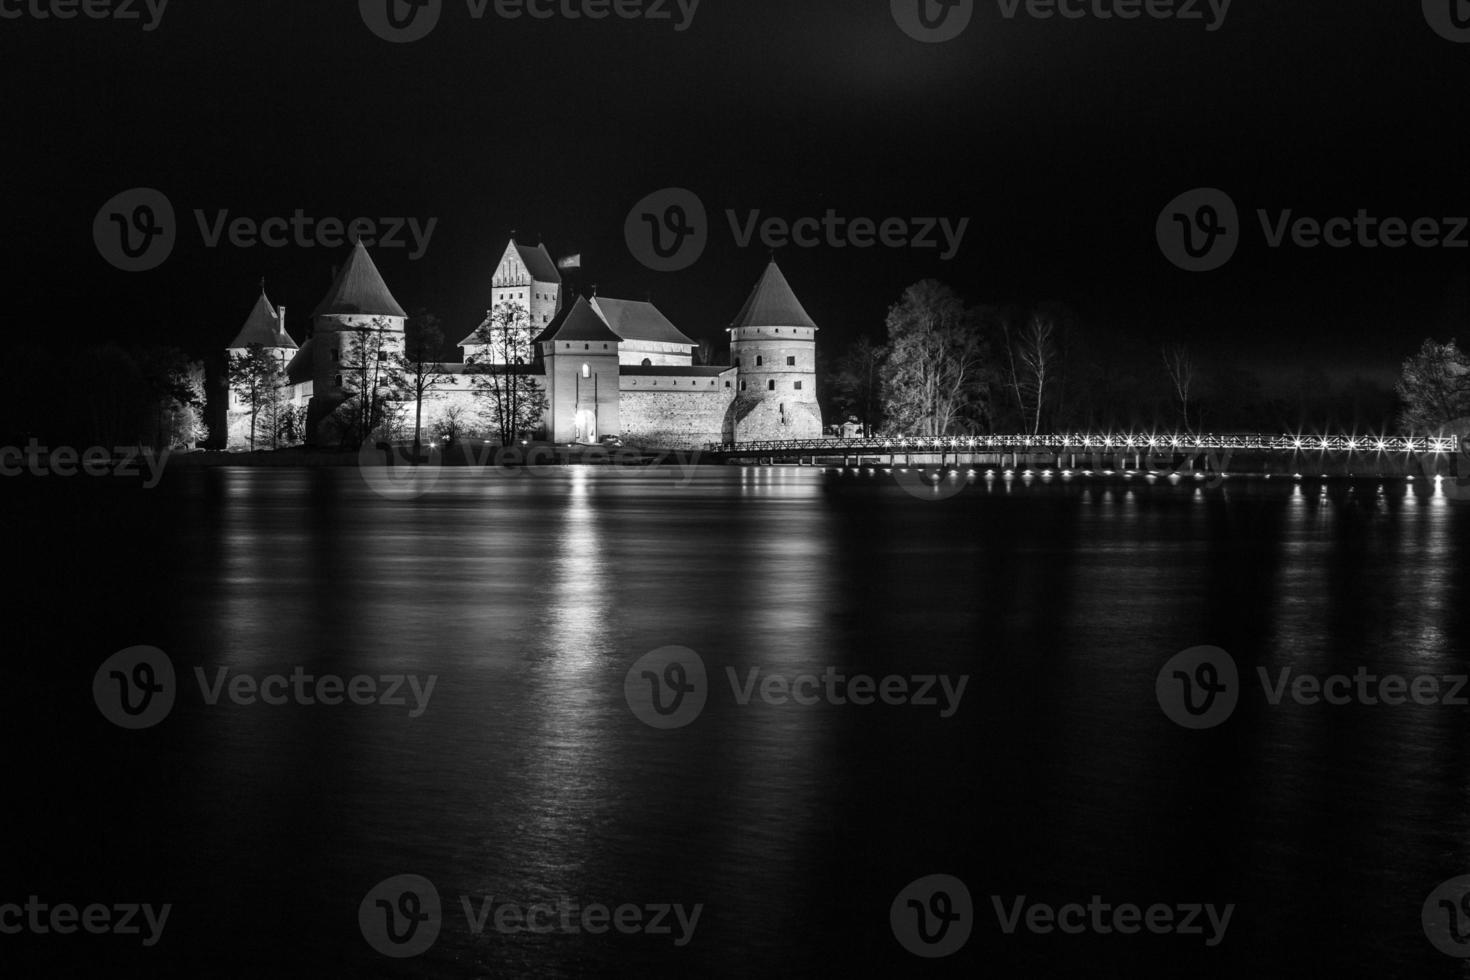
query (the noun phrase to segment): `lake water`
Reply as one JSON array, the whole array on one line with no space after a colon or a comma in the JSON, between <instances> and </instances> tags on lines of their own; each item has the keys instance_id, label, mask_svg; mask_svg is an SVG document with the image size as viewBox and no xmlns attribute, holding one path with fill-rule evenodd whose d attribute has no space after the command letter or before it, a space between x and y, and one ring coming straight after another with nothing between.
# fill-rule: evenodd
<instances>
[{"instance_id":1,"label":"lake water","mask_svg":"<svg viewBox=\"0 0 1470 980\"><path fill-rule=\"evenodd\" d=\"M1420 906L1439 883L1470 871L1470 707L1272 702L1259 674L1447 676L1466 673L1470 509L1436 495L1433 484L1115 479L976 479L957 493L904 490L891 475L788 468L665 470L568 467L549 472L446 470L423 496L387 500L353 470L172 470L153 491L123 479L5 481L4 527L16 576L7 586L6 869L0 902L171 904L156 946L139 935L0 935L0 955L29 975L329 976L976 976L1301 976L1346 971L1377 976L1464 976L1424 935ZM131 732L111 723L93 699L93 677L109 655L138 644L163 650L177 673L177 701L159 724ZM1155 682L1170 657L1201 644L1225 650L1239 669L1238 707L1218 726L1191 731L1165 716ZM941 959L919 958L896 939L889 908L912 881L940 873L963 881L973 905L963 948ZM256 683L297 670L318 677L434 680L418 712L407 680L401 704L235 703L218 679ZM1198 933L1028 930L1032 905L1167 905L1177 926L1193 903L1231 912L1222 936L1201 912ZM828 671L851 677L968 680L948 706L938 680L923 703L766 702L760 692ZM639 658L669 646L705 668L703 709L680 728L648 725ZM408 959L372 949L359 919L405 914L401 874L431 881L442 908L432 946ZM630 924L592 935L591 905ZM508 931L529 913L542 931Z\"/></svg>"}]
</instances>

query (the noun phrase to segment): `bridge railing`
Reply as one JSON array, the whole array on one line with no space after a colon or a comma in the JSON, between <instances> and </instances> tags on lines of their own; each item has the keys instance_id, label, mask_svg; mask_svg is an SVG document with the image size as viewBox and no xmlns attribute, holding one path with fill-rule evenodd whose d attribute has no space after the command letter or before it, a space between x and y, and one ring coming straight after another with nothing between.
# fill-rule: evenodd
<instances>
[{"instance_id":1,"label":"bridge railing","mask_svg":"<svg viewBox=\"0 0 1470 980\"><path fill-rule=\"evenodd\" d=\"M1455 436L1326 436L1245 434L1131 435L1047 434L946 437L910 437L855 439L816 439L706 444L706 452L735 456L824 454L828 455L953 453L958 452L1000 452L1050 450L1103 451L1175 451L1223 450L1297 452L1457 453L1460 440Z\"/></svg>"}]
</instances>

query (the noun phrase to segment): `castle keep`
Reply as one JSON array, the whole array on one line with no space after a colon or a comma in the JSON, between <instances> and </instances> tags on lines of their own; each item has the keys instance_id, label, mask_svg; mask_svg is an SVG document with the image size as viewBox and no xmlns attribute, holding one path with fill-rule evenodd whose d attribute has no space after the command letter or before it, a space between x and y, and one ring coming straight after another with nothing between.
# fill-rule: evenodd
<instances>
[{"instance_id":1,"label":"castle keep","mask_svg":"<svg viewBox=\"0 0 1470 980\"><path fill-rule=\"evenodd\" d=\"M695 343L651 303L595 296L565 297L563 277L543 245L525 246L511 239L491 280L492 309L483 323L458 343L463 362L442 364L423 400L424 440L436 438L448 420L486 416L488 405L473 383L476 372L515 372L547 395L540 432L526 433L560 443L592 443L616 435L634 445L664 448L696 448L708 443L820 438L824 431L816 394L816 330L773 257L729 328L731 365L695 365ZM407 314L394 298L365 247L359 241L313 314L311 335L298 347L285 329L285 307L274 309L263 292L226 354L235 359L257 344L284 365L287 380L279 394L286 405L305 411L305 441L320 445L334 445L331 416L353 396L353 380L380 376L372 361L384 364L404 355ZM245 449L250 445L252 412L232 388L229 409L229 449ZM521 312L508 342L487 344L495 313L507 303ZM354 341L369 327L375 341L369 351ZM529 353L508 364L509 349Z\"/></svg>"}]
</instances>

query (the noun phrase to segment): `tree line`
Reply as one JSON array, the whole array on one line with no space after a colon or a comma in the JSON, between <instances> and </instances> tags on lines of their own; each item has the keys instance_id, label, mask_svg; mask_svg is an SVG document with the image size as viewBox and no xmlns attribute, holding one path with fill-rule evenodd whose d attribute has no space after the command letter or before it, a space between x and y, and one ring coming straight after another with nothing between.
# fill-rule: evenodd
<instances>
[{"instance_id":1,"label":"tree line","mask_svg":"<svg viewBox=\"0 0 1470 980\"><path fill-rule=\"evenodd\" d=\"M1335 385L1318 366L1302 365L1279 391L1270 392L1257 374L1230 357L1207 357L1180 343L1155 344L1080 320L1074 311L1056 302L1031 306L969 304L949 285L927 279L908 287L888 311L882 338L861 337L844 348L819 352L819 394L826 419L868 435L934 436L1006 433L1166 431L1171 432L1422 432L1470 415L1470 363L1455 347L1430 341L1407 362L1395 389L1359 376Z\"/></svg>"}]
</instances>

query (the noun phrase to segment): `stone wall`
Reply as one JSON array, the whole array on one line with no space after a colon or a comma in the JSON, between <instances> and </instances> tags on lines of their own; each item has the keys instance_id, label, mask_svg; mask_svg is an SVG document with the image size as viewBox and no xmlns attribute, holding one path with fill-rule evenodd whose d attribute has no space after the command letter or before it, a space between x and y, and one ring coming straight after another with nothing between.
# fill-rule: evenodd
<instances>
[{"instance_id":1,"label":"stone wall","mask_svg":"<svg viewBox=\"0 0 1470 980\"><path fill-rule=\"evenodd\" d=\"M720 384L713 388L704 383L698 388L677 389L672 387L631 389L625 387L621 394L622 437L630 444L662 448L701 449L708 443L721 442L727 412L734 392Z\"/></svg>"}]
</instances>

